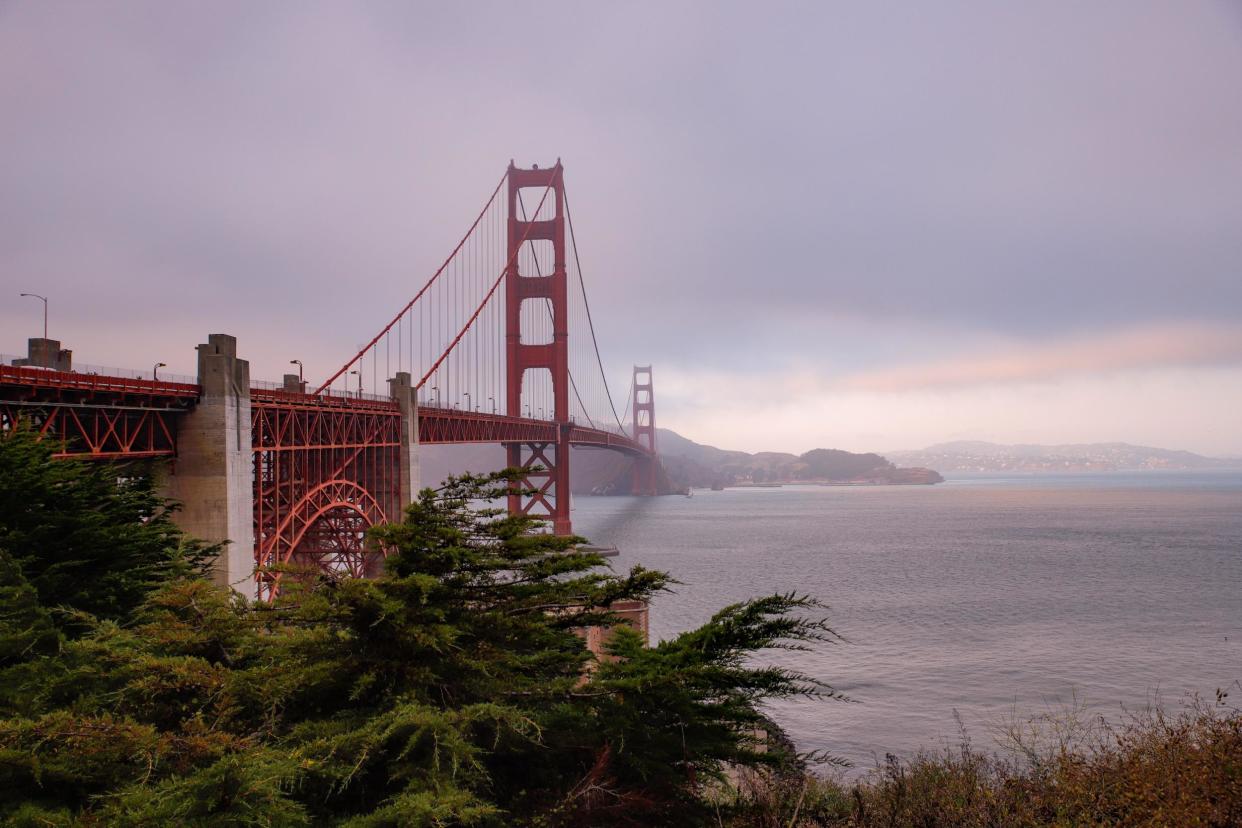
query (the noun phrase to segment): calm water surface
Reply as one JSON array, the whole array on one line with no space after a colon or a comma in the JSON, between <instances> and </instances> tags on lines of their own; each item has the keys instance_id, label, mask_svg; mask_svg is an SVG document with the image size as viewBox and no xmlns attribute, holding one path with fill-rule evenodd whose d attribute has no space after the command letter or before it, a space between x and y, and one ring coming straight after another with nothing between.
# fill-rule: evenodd
<instances>
[{"instance_id":1,"label":"calm water surface","mask_svg":"<svg viewBox=\"0 0 1242 828\"><path fill-rule=\"evenodd\" d=\"M1173 706L1189 691L1208 694L1242 679L1242 474L1147 473L1032 477L968 477L932 487L810 487L696 491L693 498L576 498L575 531L621 549L616 568L638 563L669 572L683 584L653 603L652 638L666 638L699 624L724 604L775 591L807 592L830 604L831 623L850 643L802 653L776 653L769 659L820 677L858 701L780 703L772 711L803 749L822 748L866 768L887 751L900 754L957 741L956 710L976 743L987 744L991 727L1017 710L1036 714L1069 702L1075 694L1101 713L1147 704L1155 694Z\"/></svg>"}]
</instances>

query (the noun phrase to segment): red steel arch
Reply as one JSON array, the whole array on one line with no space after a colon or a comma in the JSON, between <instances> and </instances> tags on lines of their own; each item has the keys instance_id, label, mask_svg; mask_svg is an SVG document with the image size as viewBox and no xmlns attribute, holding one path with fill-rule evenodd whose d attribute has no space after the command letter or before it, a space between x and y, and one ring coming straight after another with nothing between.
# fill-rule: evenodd
<instances>
[{"instance_id":1,"label":"red steel arch","mask_svg":"<svg viewBox=\"0 0 1242 828\"><path fill-rule=\"evenodd\" d=\"M364 486L348 479L332 479L313 487L288 511L272 536L258 539L258 564L262 571L284 564L312 566L331 573L343 572L357 577L372 574L386 553L381 549L366 549L362 535L367 528L387 521L384 509ZM261 590L270 599L278 589L281 572L260 572ZM320 542L312 544L304 543L313 538ZM335 544L323 541L336 538Z\"/></svg>"}]
</instances>

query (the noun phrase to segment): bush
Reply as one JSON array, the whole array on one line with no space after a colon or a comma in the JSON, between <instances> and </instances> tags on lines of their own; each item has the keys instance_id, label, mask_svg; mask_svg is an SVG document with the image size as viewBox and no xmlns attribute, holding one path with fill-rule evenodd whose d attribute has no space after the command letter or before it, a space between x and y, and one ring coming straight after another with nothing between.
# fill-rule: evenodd
<instances>
[{"instance_id":1,"label":"bush","mask_svg":"<svg viewBox=\"0 0 1242 828\"><path fill-rule=\"evenodd\" d=\"M1124 826L1137 828L1199 825L1221 828L1242 825L1242 713L1221 692L1213 705L1196 700L1172 716L1155 707L1127 715L1118 723L1083 718L1081 707L1057 716L1040 716L1004 730L1004 756L977 751L965 738L957 750L921 754L906 762L890 756L861 782L851 785L817 779L772 781L739 791L739 809L732 826L832 826L836 828L1028 828L1062 826Z\"/></svg>"}]
</instances>

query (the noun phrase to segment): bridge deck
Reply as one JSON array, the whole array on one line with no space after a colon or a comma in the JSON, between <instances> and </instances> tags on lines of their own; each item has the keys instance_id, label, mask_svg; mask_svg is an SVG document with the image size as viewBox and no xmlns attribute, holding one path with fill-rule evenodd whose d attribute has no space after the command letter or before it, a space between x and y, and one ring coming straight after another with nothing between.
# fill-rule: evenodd
<instances>
[{"instance_id":1,"label":"bridge deck","mask_svg":"<svg viewBox=\"0 0 1242 828\"><path fill-rule=\"evenodd\" d=\"M194 406L201 393L197 384L69 372L22 366L0 366L0 425L14 424L26 414L43 435L58 434L64 447L59 455L107 459L170 456L176 455L175 423L170 419ZM560 429L568 429L571 444L609 449L632 455L649 455L649 450L627 435L584 425L432 406L419 406L419 443L426 444L485 443L555 443ZM250 388L251 405L257 408L285 408L360 415L400 417L396 401L340 394L309 394L257 386Z\"/></svg>"}]
</instances>

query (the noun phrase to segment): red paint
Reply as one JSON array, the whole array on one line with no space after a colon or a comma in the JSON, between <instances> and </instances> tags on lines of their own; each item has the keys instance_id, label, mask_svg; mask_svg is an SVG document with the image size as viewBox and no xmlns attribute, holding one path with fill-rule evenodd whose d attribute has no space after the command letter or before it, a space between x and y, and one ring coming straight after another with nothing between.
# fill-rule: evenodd
<instances>
[{"instance_id":1,"label":"red paint","mask_svg":"<svg viewBox=\"0 0 1242 828\"><path fill-rule=\"evenodd\" d=\"M658 467L652 372L651 366L637 366L633 368L632 401L634 440L643 452L634 461L632 490L634 494L658 495Z\"/></svg>"},{"instance_id":2,"label":"red paint","mask_svg":"<svg viewBox=\"0 0 1242 828\"><path fill-rule=\"evenodd\" d=\"M509 263L505 276L506 330L506 414L520 418L522 386L527 370L547 369L551 376L554 404L552 433L540 442L506 442L508 466L524 469L523 492L509 496L509 511L547 519L558 536L571 534L569 483L570 431L568 335L568 290L566 273L563 169L559 161L551 169L518 169L511 164L508 173L508 241ZM538 345L521 342L521 303L530 298L550 301L553 324L553 342ZM553 245L553 268L549 276L525 275L519 272L520 246L533 240L548 240ZM518 192L524 188L540 188L553 195L552 219L538 220L538 209L528 222L518 216Z\"/></svg>"}]
</instances>

